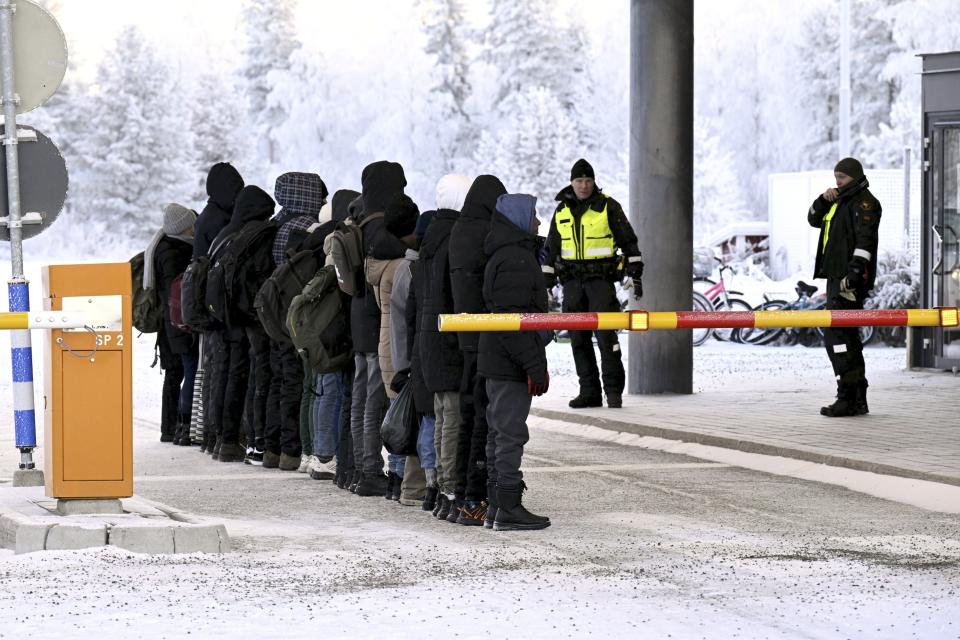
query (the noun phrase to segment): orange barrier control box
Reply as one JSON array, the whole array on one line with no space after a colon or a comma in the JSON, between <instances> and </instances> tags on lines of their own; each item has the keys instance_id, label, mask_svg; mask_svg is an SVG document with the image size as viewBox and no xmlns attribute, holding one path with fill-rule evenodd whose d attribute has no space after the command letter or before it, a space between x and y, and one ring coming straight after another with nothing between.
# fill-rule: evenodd
<instances>
[{"instance_id":1,"label":"orange barrier control box","mask_svg":"<svg viewBox=\"0 0 960 640\"><path fill-rule=\"evenodd\" d=\"M132 314L131 269L129 263L53 265L44 268L42 276L45 310L66 310L83 312L87 329L52 329L47 347L44 408L45 420L45 442L44 463L46 496L60 498L107 499L129 497L133 495L132 448Z\"/></svg>"}]
</instances>

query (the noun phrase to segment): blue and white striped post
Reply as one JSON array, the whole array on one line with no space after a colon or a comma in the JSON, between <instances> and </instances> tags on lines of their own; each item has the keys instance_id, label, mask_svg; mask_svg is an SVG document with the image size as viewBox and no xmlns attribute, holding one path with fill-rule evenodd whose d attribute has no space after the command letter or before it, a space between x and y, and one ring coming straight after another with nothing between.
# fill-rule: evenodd
<instances>
[{"instance_id":1,"label":"blue and white striped post","mask_svg":"<svg viewBox=\"0 0 960 640\"><path fill-rule=\"evenodd\" d=\"M31 334L30 330L16 330L10 332L14 409L15 445L21 452L20 469L33 469L32 450L37 446L33 378L33 364ZM29 283L21 277L10 280L8 284L9 310L13 312L29 312Z\"/></svg>"},{"instance_id":2,"label":"blue and white striped post","mask_svg":"<svg viewBox=\"0 0 960 640\"><path fill-rule=\"evenodd\" d=\"M15 92L13 49L13 8L11 0L0 0L0 72L3 82L2 102L4 119L4 135L2 141L6 159L8 214L7 222L11 249L11 279L8 285L10 312L29 311L29 288L23 268L21 203L18 148L17 113L18 96ZM16 330L11 335L14 396L15 443L21 454L20 475L25 477L35 473L32 453L36 445L36 433L33 394L33 375L31 338L29 330ZM15 487L21 480L15 473L14 478ZM24 482L32 483L39 479L34 477Z\"/></svg>"}]
</instances>

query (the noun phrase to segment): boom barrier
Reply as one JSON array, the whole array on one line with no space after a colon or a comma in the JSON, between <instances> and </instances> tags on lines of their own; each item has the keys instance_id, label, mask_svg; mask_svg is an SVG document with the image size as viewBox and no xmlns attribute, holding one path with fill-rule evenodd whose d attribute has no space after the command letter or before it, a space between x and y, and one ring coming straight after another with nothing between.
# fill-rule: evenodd
<instances>
[{"instance_id":1,"label":"boom barrier","mask_svg":"<svg viewBox=\"0 0 960 640\"><path fill-rule=\"evenodd\" d=\"M770 311L700 312L693 311L661 312L636 311L596 313L440 314L438 322L440 332L506 332L542 330L625 330L636 331L659 330L727 328L853 327L876 326L958 327L960 320L957 307L927 309Z\"/></svg>"}]
</instances>

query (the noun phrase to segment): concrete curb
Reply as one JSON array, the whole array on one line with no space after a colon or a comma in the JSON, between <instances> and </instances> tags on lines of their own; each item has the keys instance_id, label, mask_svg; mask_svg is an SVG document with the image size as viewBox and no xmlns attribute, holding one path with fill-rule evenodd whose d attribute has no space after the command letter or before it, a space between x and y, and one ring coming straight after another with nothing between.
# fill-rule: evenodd
<instances>
[{"instance_id":1,"label":"concrete curb","mask_svg":"<svg viewBox=\"0 0 960 640\"><path fill-rule=\"evenodd\" d=\"M224 524L208 522L192 515L152 501L135 497L124 501L125 513L120 516L107 514L99 515L52 516L32 517L8 507L0 507L0 548L12 549L17 554L48 550L52 551L73 550L110 545L133 552L155 554L202 553L223 553L231 551L231 542ZM165 524L157 518L159 514L150 515L149 510L155 510L171 521ZM136 515L146 516L137 520Z\"/></svg>"},{"instance_id":2,"label":"concrete curb","mask_svg":"<svg viewBox=\"0 0 960 640\"><path fill-rule=\"evenodd\" d=\"M656 427L577 413L536 408L532 408L530 414L540 417L565 422L592 426L608 430L693 443L764 455L776 456L879 474L960 486L960 477L938 474L915 469L873 462L845 456L838 456L809 450L773 445L761 442L713 435L690 430Z\"/></svg>"}]
</instances>

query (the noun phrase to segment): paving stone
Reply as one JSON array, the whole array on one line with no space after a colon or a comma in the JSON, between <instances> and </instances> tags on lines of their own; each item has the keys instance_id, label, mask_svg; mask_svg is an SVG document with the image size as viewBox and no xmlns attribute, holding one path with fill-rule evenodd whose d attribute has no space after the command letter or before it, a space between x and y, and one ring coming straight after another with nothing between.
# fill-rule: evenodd
<instances>
[{"instance_id":1,"label":"paving stone","mask_svg":"<svg viewBox=\"0 0 960 640\"><path fill-rule=\"evenodd\" d=\"M102 524L98 525L68 524L58 524L51 527L46 538L46 550L72 550L103 546L107 544L107 527Z\"/></svg>"},{"instance_id":2,"label":"paving stone","mask_svg":"<svg viewBox=\"0 0 960 640\"><path fill-rule=\"evenodd\" d=\"M115 525L108 530L108 544L134 552L155 554L160 553L174 553L175 549L173 531L171 527L158 527L138 525Z\"/></svg>"}]
</instances>

